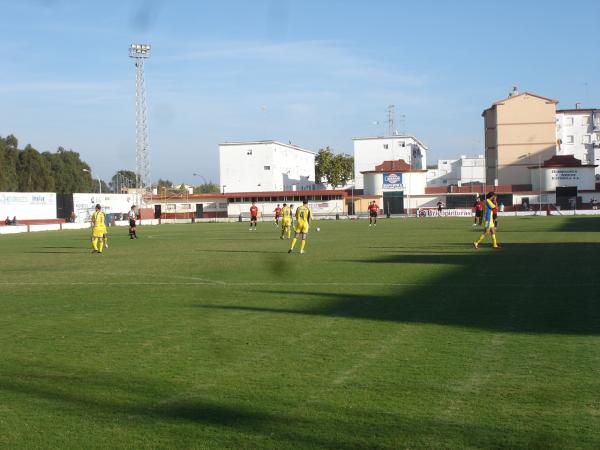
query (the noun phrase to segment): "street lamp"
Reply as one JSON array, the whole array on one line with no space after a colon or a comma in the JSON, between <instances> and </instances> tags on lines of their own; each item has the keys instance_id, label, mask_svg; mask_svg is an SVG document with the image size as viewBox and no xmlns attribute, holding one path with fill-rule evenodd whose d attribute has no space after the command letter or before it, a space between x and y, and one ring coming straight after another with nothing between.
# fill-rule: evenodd
<instances>
[{"instance_id":1,"label":"street lamp","mask_svg":"<svg viewBox=\"0 0 600 450\"><path fill-rule=\"evenodd\" d=\"M90 177L92 177L92 180L93 182L93 178L90 170L85 168L81 170L86 173L90 173ZM98 180L99 187L99 191L100 195L102 193L101 188L101 181L99 178Z\"/></svg>"}]
</instances>

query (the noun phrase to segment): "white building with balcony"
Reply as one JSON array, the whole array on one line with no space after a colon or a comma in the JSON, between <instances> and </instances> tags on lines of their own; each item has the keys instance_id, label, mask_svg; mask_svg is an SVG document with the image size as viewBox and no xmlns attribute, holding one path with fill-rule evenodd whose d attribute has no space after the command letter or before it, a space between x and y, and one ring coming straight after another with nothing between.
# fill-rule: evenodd
<instances>
[{"instance_id":1,"label":"white building with balcony","mask_svg":"<svg viewBox=\"0 0 600 450\"><path fill-rule=\"evenodd\" d=\"M370 171L376 166L380 165L385 161L398 160L402 159L414 170L426 170L426 155L428 148L413 136L407 135L393 135L395 136L372 137L363 137L353 138L354 152L354 167L355 189L364 189L364 180L362 172Z\"/></svg>"},{"instance_id":2,"label":"white building with balcony","mask_svg":"<svg viewBox=\"0 0 600 450\"><path fill-rule=\"evenodd\" d=\"M485 183L486 177L486 169L485 156L481 155L470 157L463 155L458 159L454 159L438 160L437 168L427 170L427 186L467 185L473 183Z\"/></svg>"},{"instance_id":3,"label":"white building with balcony","mask_svg":"<svg viewBox=\"0 0 600 450\"><path fill-rule=\"evenodd\" d=\"M584 165L600 165L600 109L587 109L578 108L572 109L556 110L556 117L557 149L557 155L561 156L568 155L572 155L577 159L581 160ZM596 167L596 174L600 174L599 167Z\"/></svg>"},{"instance_id":4,"label":"white building with balcony","mask_svg":"<svg viewBox=\"0 0 600 450\"><path fill-rule=\"evenodd\" d=\"M220 184L222 192L262 192L308 190L315 189L315 153L295 145L281 143L274 141L256 141L252 142L224 143L219 144L219 164Z\"/></svg>"}]
</instances>

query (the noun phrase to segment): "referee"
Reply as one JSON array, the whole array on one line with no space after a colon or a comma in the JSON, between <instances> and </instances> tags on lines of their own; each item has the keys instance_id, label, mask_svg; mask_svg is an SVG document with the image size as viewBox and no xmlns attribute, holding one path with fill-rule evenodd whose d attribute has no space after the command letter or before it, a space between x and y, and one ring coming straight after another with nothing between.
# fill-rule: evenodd
<instances>
[{"instance_id":1,"label":"referee","mask_svg":"<svg viewBox=\"0 0 600 450\"><path fill-rule=\"evenodd\" d=\"M136 206L132 205L130 210L128 214L129 224L129 233L130 239L137 239L136 228L136 217L137 219L136 210Z\"/></svg>"}]
</instances>

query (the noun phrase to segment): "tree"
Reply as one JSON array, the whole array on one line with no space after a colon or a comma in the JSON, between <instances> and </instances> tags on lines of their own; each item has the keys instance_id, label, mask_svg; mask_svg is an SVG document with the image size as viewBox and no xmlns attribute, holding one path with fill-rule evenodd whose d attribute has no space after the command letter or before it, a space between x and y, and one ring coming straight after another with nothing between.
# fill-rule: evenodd
<instances>
[{"instance_id":1,"label":"tree","mask_svg":"<svg viewBox=\"0 0 600 450\"><path fill-rule=\"evenodd\" d=\"M194 187L194 194L209 193L219 193L220 189L218 185L214 183L210 182L208 182Z\"/></svg>"},{"instance_id":2,"label":"tree","mask_svg":"<svg viewBox=\"0 0 600 450\"><path fill-rule=\"evenodd\" d=\"M111 179L109 184L113 192L117 193L124 188L132 188L136 187L136 175L134 171L121 169L115 173L115 174Z\"/></svg>"},{"instance_id":3,"label":"tree","mask_svg":"<svg viewBox=\"0 0 600 450\"><path fill-rule=\"evenodd\" d=\"M92 182L93 187L90 192L99 192L101 188L101 193L107 193L111 192L110 187L104 180L94 178Z\"/></svg>"},{"instance_id":4,"label":"tree","mask_svg":"<svg viewBox=\"0 0 600 450\"><path fill-rule=\"evenodd\" d=\"M345 154L335 154L329 146L328 148L320 149L315 159L315 169L316 181L319 183L327 182L334 188L344 185L353 178L353 172L354 160L352 156Z\"/></svg>"},{"instance_id":5,"label":"tree","mask_svg":"<svg viewBox=\"0 0 600 450\"><path fill-rule=\"evenodd\" d=\"M10 135L5 138L0 137L0 191L22 191L26 192L39 191L45 191L65 193L80 192L89 192L94 189L90 175L90 167L80 159L79 153L59 147L55 153L45 152L41 154L29 144L22 150L18 149L18 141L15 136Z\"/></svg>"},{"instance_id":6,"label":"tree","mask_svg":"<svg viewBox=\"0 0 600 450\"><path fill-rule=\"evenodd\" d=\"M0 137L0 192L4 191L7 192L16 191L18 188L18 184L17 165L19 152L9 141L10 136L5 139Z\"/></svg>"},{"instance_id":7,"label":"tree","mask_svg":"<svg viewBox=\"0 0 600 450\"><path fill-rule=\"evenodd\" d=\"M80 154L71 150L67 150L59 146L56 153L45 152L42 154L49 162L55 182L55 191L61 193L87 192L93 189L89 175L90 168L87 164L80 160Z\"/></svg>"},{"instance_id":8,"label":"tree","mask_svg":"<svg viewBox=\"0 0 600 450\"><path fill-rule=\"evenodd\" d=\"M23 151L19 153L17 165L18 173L18 189L22 192L53 192L55 188L55 184L51 167L49 161L30 145L28 144Z\"/></svg>"}]
</instances>

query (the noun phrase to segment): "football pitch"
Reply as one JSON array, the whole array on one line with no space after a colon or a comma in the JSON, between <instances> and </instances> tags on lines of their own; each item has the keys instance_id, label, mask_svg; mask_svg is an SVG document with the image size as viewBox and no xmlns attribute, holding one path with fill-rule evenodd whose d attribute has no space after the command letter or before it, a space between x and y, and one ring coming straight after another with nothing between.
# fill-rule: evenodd
<instances>
[{"instance_id":1,"label":"football pitch","mask_svg":"<svg viewBox=\"0 0 600 450\"><path fill-rule=\"evenodd\" d=\"M373 229L364 221L318 221L321 231L311 230L305 254L286 254L290 242L281 240L273 223L259 223L257 232L249 232L247 223L140 226L137 241L129 241L126 228L111 228L109 246L103 255L90 254L89 230L0 236L2 267L0 282L0 449L181 448L185 449L388 448L537 448L541 449L600 448L600 218L529 217L501 219L497 238L504 249L493 251L487 238L478 251L470 244L479 234L468 219L384 219Z\"/></svg>"}]
</instances>

